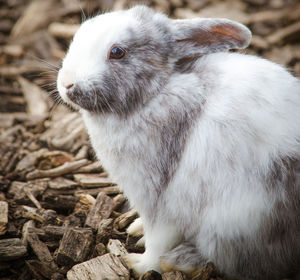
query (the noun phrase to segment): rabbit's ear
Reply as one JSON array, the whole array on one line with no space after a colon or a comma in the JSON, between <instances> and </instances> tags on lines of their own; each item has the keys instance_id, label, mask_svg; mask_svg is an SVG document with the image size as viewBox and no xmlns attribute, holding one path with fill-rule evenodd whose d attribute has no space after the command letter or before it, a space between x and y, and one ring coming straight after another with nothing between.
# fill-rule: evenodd
<instances>
[{"instance_id":1,"label":"rabbit's ear","mask_svg":"<svg viewBox=\"0 0 300 280\"><path fill-rule=\"evenodd\" d=\"M175 49L185 56L209 53L229 50L230 49L241 49L247 47L251 39L251 32L247 27L239 23L226 19L218 18L220 19L205 18L201 19L197 18L196 19L178 20L172 20L172 29L175 41Z\"/></svg>"}]
</instances>

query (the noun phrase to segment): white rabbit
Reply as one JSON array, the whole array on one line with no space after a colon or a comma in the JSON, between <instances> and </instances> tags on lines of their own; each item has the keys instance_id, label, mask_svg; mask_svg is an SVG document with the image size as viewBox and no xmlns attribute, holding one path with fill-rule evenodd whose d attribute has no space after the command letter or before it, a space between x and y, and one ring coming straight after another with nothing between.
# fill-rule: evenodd
<instances>
[{"instance_id":1,"label":"white rabbit","mask_svg":"<svg viewBox=\"0 0 300 280\"><path fill-rule=\"evenodd\" d=\"M300 191L299 180L300 136L300 82L281 67L271 62L253 56L226 52L227 50L245 48L251 39L251 33L244 25L225 19L205 19L173 20L144 6L137 6L126 11L118 11L97 16L84 22L75 35L58 75L57 86L61 97L69 104L81 112L96 153L113 180L117 182L141 216L145 235L146 250L144 254L129 255L127 259L137 273L141 274L151 269L160 271L169 268L192 271L211 260L221 272L242 279L278 279L300 268Z\"/></svg>"}]
</instances>

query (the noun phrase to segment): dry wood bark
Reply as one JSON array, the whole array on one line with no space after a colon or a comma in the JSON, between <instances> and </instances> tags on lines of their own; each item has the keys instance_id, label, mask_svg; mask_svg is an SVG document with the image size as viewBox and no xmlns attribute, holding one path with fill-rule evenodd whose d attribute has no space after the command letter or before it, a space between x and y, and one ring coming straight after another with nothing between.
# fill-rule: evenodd
<instances>
[{"instance_id":1,"label":"dry wood bark","mask_svg":"<svg viewBox=\"0 0 300 280\"><path fill-rule=\"evenodd\" d=\"M40 241L36 233L32 232L29 232L27 235L27 240L32 249L39 260L45 267L49 268L52 272L53 273L58 270L58 269L48 248L44 243Z\"/></svg>"},{"instance_id":2,"label":"dry wood bark","mask_svg":"<svg viewBox=\"0 0 300 280\"><path fill-rule=\"evenodd\" d=\"M113 254L119 257L122 257L127 255L128 253L125 247L121 242L120 240L116 239L110 239L108 242L107 246L107 250L108 252Z\"/></svg>"},{"instance_id":3,"label":"dry wood bark","mask_svg":"<svg viewBox=\"0 0 300 280\"><path fill-rule=\"evenodd\" d=\"M166 272L162 274L162 279L165 280L183 280L187 279L187 278L184 273L183 273L179 271L172 271L170 272Z\"/></svg>"},{"instance_id":4,"label":"dry wood bark","mask_svg":"<svg viewBox=\"0 0 300 280\"><path fill-rule=\"evenodd\" d=\"M21 86L27 105L27 111L29 114L38 115L43 115L47 113L48 111L48 106L46 101L47 93L47 92L43 90L35 84L20 76L19 76L17 80Z\"/></svg>"},{"instance_id":5,"label":"dry wood bark","mask_svg":"<svg viewBox=\"0 0 300 280\"><path fill-rule=\"evenodd\" d=\"M70 280L93 280L95 279L100 280L104 280L108 279L113 280L129 280L130 276L129 272L126 266L120 258L112 254L106 254L80 264L74 266L67 274L67 278Z\"/></svg>"},{"instance_id":6,"label":"dry wood bark","mask_svg":"<svg viewBox=\"0 0 300 280\"><path fill-rule=\"evenodd\" d=\"M102 219L105 219L109 217L112 211L114 205L113 200L102 192L100 192L97 196L96 202L95 203L88 215L86 219L85 225L90 227L96 231Z\"/></svg>"},{"instance_id":7,"label":"dry wood bark","mask_svg":"<svg viewBox=\"0 0 300 280\"><path fill-rule=\"evenodd\" d=\"M91 229L87 228L67 228L64 234L59 247L56 260L58 264L68 266L73 265L77 263L85 261L88 256L90 252L93 241L93 234Z\"/></svg>"},{"instance_id":8,"label":"dry wood bark","mask_svg":"<svg viewBox=\"0 0 300 280\"><path fill-rule=\"evenodd\" d=\"M57 177L62 175L68 173L72 172L78 169L83 166L88 164L88 160L84 159L83 159L81 160L80 160L72 162L67 162L60 166L59 167L47 170L35 170L27 174L26 178L29 180L37 179L38 178L53 177Z\"/></svg>"},{"instance_id":9,"label":"dry wood bark","mask_svg":"<svg viewBox=\"0 0 300 280\"><path fill-rule=\"evenodd\" d=\"M131 210L125 213L118 217L115 221L115 225L116 225L118 229L122 229L124 228L132 222L133 222L133 220L137 218L138 214L136 210L135 209L131 209Z\"/></svg>"},{"instance_id":10,"label":"dry wood bark","mask_svg":"<svg viewBox=\"0 0 300 280\"><path fill-rule=\"evenodd\" d=\"M27 249L23 244L20 238L12 238L10 239L4 239L0 240L0 261L14 260L22 257L27 253Z\"/></svg>"},{"instance_id":11,"label":"dry wood bark","mask_svg":"<svg viewBox=\"0 0 300 280\"><path fill-rule=\"evenodd\" d=\"M0 201L0 235L2 235L6 233L7 226L8 220L8 203L5 201Z\"/></svg>"}]
</instances>

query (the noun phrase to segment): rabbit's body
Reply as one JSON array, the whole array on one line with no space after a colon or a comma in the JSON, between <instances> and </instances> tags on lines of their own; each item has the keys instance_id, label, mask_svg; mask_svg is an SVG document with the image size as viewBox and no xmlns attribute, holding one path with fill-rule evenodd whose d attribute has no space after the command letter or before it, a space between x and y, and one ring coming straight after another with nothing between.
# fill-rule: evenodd
<instances>
[{"instance_id":1,"label":"rabbit's body","mask_svg":"<svg viewBox=\"0 0 300 280\"><path fill-rule=\"evenodd\" d=\"M92 74L92 86L88 86L87 79L72 78L71 91L66 91L68 80L65 72L61 72L58 81L59 92L68 102L80 108L95 151L112 178L123 190L142 218L146 241L146 251L143 255L130 257L134 268L139 274L151 269L160 269L160 260L164 265L187 271L211 261L223 272L233 276L248 279L276 279L300 266L300 193L299 178L300 138L300 82L279 66L265 60L242 54L220 52L208 54L191 53L181 59L160 57L156 52L165 50L156 50L150 39L143 51L144 55L134 51L136 47L128 46L128 57L121 61L108 60L97 70L99 81L95 86L95 78ZM179 54L188 43L193 48L196 40L205 40L217 50L230 48L227 44L243 48L249 41L249 33L239 25L225 21L224 25L217 23L216 27L212 27L221 41L226 37L226 44L215 45L215 37L198 37L200 33L192 33L192 38L176 39ZM79 49L71 46L64 67L71 66L73 52L77 54ZM137 14L140 22L140 13L152 13L147 9L139 7L128 11ZM158 14L150 19L167 25L168 18ZM151 61L147 58L154 52L155 56ZM137 40L151 35L144 33ZM134 58L140 64L134 65ZM192 27L198 22L193 20ZM184 30L188 26L183 22Z\"/></svg>"},{"instance_id":2,"label":"rabbit's body","mask_svg":"<svg viewBox=\"0 0 300 280\"><path fill-rule=\"evenodd\" d=\"M299 157L299 137L300 105L299 82L279 66L265 60L250 56L231 53L216 53L199 59L191 73L179 73L162 89L163 93L147 103L145 107L125 119L110 115L94 115L85 111L83 115L95 151L112 177L124 190L130 201L140 214L146 228L156 224L159 229L153 239L161 239L160 233L174 227L178 232L173 241L177 244L183 239L193 244L199 250L205 261L212 261L223 271L235 274L237 269L242 274L246 272L266 279L267 272L282 270L280 263L287 270L291 268L290 263L300 261L299 217L300 209L300 191L299 182L295 185L295 163L289 159ZM280 84L273 82L280 79Z\"/></svg>"}]
</instances>

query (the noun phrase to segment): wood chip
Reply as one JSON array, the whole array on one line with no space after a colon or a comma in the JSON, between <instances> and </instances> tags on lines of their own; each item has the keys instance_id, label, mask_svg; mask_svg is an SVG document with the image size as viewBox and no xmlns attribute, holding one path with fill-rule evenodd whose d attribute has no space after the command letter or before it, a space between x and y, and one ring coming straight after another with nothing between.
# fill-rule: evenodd
<instances>
[{"instance_id":1,"label":"wood chip","mask_svg":"<svg viewBox=\"0 0 300 280\"><path fill-rule=\"evenodd\" d=\"M41 223L43 223L45 220L43 216L38 212L38 209L31 207L30 207L26 205L22 205L21 208L21 215L24 219L25 218L37 221Z\"/></svg>"},{"instance_id":2,"label":"wood chip","mask_svg":"<svg viewBox=\"0 0 300 280\"><path fill-rule=\"evenodd\" d=\"M32 232L29 232L27 236L27 240L33 251L37 257L40 261L40 262L51 269L53 274L58 269L54 262L53 258L47 246L41 241L39 239L36 233Z\"/></svg>"},{"instance_id":3,"label":"wood chip","mask_svg":"<svg viewBox=\"0 0 300 280\"><path fill-rule=\"evenodd\" d=\"M296 22L296 23L290 25L284 28L280 29L267 37L266 40L267 40L269 44L277 44L281 43L282 44L297 40L299 39L300 31L300 22Z\"/></svg>"},{"instance_id":4,"label":"wood chip","mask_svg":"<svg viewBox=\"0 0 300 280\"><path fill-rule=\"evenodd\" d=\"M33 33L35 31L44 26L49 22L52 8L54 1L50 0L46 0L40 1L41 0L36 0L30 2L30 3L22 15L15 24L11 32L12 36L26 36Z\"/></svg>"},{"instance_id":5,"label":"wood chip","mask_svg":"<svg viewBox=\"0 0 300 280\"><path fill-rule=\"evenodd\" d=\"M75 172L77 173L100 173L102 171L102 167L101 163L97 161L98 162L94 162L88 165L82 167Z\"/></svg>"},{"instance_id":6,"label":"wood chip","mask_svg":"<svg viewBox=\"0 0 300 280\"><path fill-rule=\"evenodd\" d=\"M82 194L79 196L79 200L76 204L75 209L74 207L74 212L84 212L89 213L91 210L93 206L96 202L96 199L92 196L88 194Z\"/></svg>"},{"instance_id":7,"label":"wood chip","mask_svg":"<svg viewBox=\"0 0 300 280\"><path fill-rule=\"evenodd\" d=\"M138 279L141 280L162 280L162 278L161 274L156 271L152 270L151 270L147 272Z\"/></svg>"},{"instance_id":8,"label":"wood chip","mask_svg":"<svg viewBox=\"0 0 300 280\"><path fill-rule=\"evenodd\" d=\"M112 254L106 254L80 264L76 265L69 270L67 274L67 279L70 280L103 280L109 279L112 280L130 280L130 274L128 269L122 260L118 257Z\"/></svg>"},{"instance_id":9,"label":"wood chip","mask_svg":"<svg viewBox=\"0 0 300 280\"><path fill-rule=\"evenodd\" d=\"M25 223L22 228L22 242L26 247L28 244L28 239L27 241L28 234L32 232L33 230L34 232L35 225L33 220L30 220L26 222Z\"/></svg>"},{"instance_id":10,"label":"wood chip","mask_svg":"<svg viewBox=\"0 0 300 280\"><path fill-rule=\"evenodd\" d=\"M19 57L23 55L24 54L24 50L22 46L20 45L7 45L3 46L0 46L0 55L1 53L15 57Z\"/></svg>"},{"instance_id":11,"label":"wood chip","mask_svg":"<svg viewBox=\"0 0 300 280\"><path fill-rule=\"evenodd\" d=\"M59 167L47 170L36 170L31 172L27 174L26 178L29 180L36 179L36 178L55 177L61 176L61 175L72 172L85 165L88 164L89 161L85 159L81 159L83 160L80 160L72 162L67 162L60 166Z\"/></svg>"},{"instance_id":12,"label":"wood chip","mask_svg":"<svg viewBox=\"0 0 300 280\"><path fill-rule=\"evenodd\" d=\"M54 22L50 24L48 28L49 33L55 37L62 38L71 39L79 28L79 25L77 24L70 24Z\"/></svg>"},{"instance_id":13,"label":"wood chip","mask_svg":"<svg viewBox=\"0 0 300 280\"><path fill-rule=\"evenodd\" d=\"M178 271L173 271L171 272L166 272L162 274L162 279L165 280L186 280L186 276L182 272Z\"/></svg>"},{"instance_id":14,"label":"wood chip","mask_svg":"<svg viewBox=\"0 0 300 280\"><path fill-rule=\"evenodd\" d=\"M92 188L93 187L103 187L110 186L113 184L110 178L104 177L100 175L102 174L75 174L74 177L75 181L79 183L82 187Z\"/></svg>"},{"instance_id":15,"label":"wood chip","mask_svg":"<svg viewBox=\"0 0 300 280\"><path fill-rule=\"evenodd\" d=\"M108 196L101 192L100 192L96 198L96 202L93 206L86 219L85 225L92 228L92 229L97 230L98 226L102 219L110 218L109 217L112 211L114 204L112 199Z\"/></svg>"},{"instance_id":16,"label":"wood chip","mask_svg":"<svg viewBox=\"0 0 300 280\"><path fill-rule=\"evenodd\" d=\"M19 238L13 238L9 239L4 239L0 240L0 260L3 261L14 260L22 257L27 254L27 249Z\"/></svg>"},{"instance_id":17,"label":"wood chip","mask_svg":"<svg viewBox=\"0 0 300 280\"><path fill-rule=\"evenodd\" d=\"M42 89L35 84L20 76L19 78L18 76L18 81L22 89L22 91L26 100L27 106L27 111L29 114L38 115L43 115L48 112L48 106L46 101L47 99L47 92Z\"/></svg>"},{"instance_id":18,"label":"wood chip","mask_svg":"<svg viewBox=\"0 0 300 280\"><path fill-rule=\"evenodd\" d=\"M110 219L102 219L100 223L98 225L96 239L96 243L101 243L105 244L107 243L109 238L111 235L113 227L113 219L109 218Z\"/></svg>"},{"instance_id":19,"label":"wood chip","mask_svg":"<svg viewBox=\"0 0 300 280\"><path fill-rule=\"evenodd\" d=\"M90 252L93 239L93 234L91 229L87 228L68 228L65 232L61 241L60 244L57 255L57 263L61 265L69 266L81 262L85 261Z\"/></svg>"},{"instance_id":20,"label":"wood chip","mask_svg":"<svg viewBox=\"0 0 300 280\"><path fill-rule=\"evenodd\" d=\"M8 203L5 201L0 201L0 235L4 235L6 232L8 220Z\"/></svg>"},{"instance_id":21,"label":"wood chip","mask_svg":"<svg viewBox=\"0 0 300 280\"><path fill-rule=\"evenodd\" d=\"M120 241L121 240L115 239L109 239L107 246L107 250L108 252L120 257L126 256L128 253L125 247Z\"/></svg>"},{"instance_id":22,"label":"wood chip","mask_svg":"<svg viewBox=\"0 0 300 280\"><path fill-rule=\"evenodd\" d=\"M25 64L16 66L14 65L6 65L0 66L0 76L7 77L15 77L24 74L26 74L34 72L39 72L44 71L43 66L42 68L41 64L33 63L27 63Z\"/></svg>"},{"instance_id":23,"label":"wood chip","mask_svg":"<svg viewBox=\"0 0 300 280\"><path fill-rule=\"evenodd\" d=\"M77 185L78 187L78 183L75 182L71 180L61 177L56 177L58 178L53 178L53 179L49 181L48 185L50 189L63 190L74 189Z\"/></svg>"},{"instance_id":24,"label":"wood chip","mask_svg":"<svg viewBox=\"0 0 300 280\"><path fill-rule=\"evenodd\" d=\"M74 157L69 153L62 151L48 151L50 152L46 152L40 155L36 158L35 165L38 169L47 170L49 169L58 167L67 162L71 162L74 161Z\"/></svg>"},{"instance_id":25,"label":"wood chip","mask_svg":"<svg viewBox=\"0 0 300 280\"><path fill-rule=\"evenodd\" d=\"M115 221L115 225L116 225L118 229L123 229L128 225L133 222L133 220L137 218L138 216L138 214L136 210L135 209L131 209L131 210L119 216Z\"/></svg>"},{"instance_id":26,"label":"wood chip","mask_svg":"<svg viewBox=\"0 0 300 280\"><path fill-rule=\"evenodd\" d=\"M123 205L126 200L125 196L123 194L119 194L117 195L113 198L114 204L113 210L115 211L116 210L122 205Z\"/></svg>"},{"instance_id":27,"label":"wood chip","mask_svg":"<svg viewBox=\"0 0 300 280\"><path fill-rule=\"evenodd\" d=\"M217 275L215 266L210 262L205 265L197 272L194 273L196 274L193 274L192 280L209 280Z\"/></svg>"}]
</instances>

